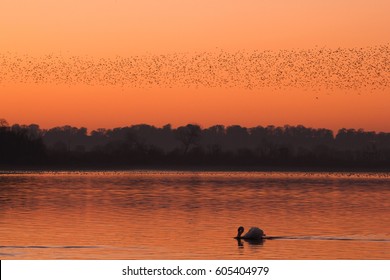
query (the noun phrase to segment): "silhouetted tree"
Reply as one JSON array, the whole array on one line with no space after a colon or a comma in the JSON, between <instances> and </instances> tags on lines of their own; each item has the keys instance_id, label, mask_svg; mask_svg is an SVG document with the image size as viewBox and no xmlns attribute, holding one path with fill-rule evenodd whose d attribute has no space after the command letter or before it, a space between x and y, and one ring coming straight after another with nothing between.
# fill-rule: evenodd
<instances>
[{"instance_id":1,"label":"silhouetted tree","mask_svg":"<svg viewBox=\"0 0 390 280\"><path fill-rule=\"evenodd\" d=\"M1 118L0 123L0 163L5 164L28 164L32 163L37 162L41 163L45 156L45 147L40 137L29 132L28 127L24 126L14 126L10 127L7 121ZM38 127L32 126L33 130Z\"/></svg>"},{"instance_id":2,"label":"silhouetted tree","mask_svg":"<svg viewBox=\"0 0 390 280\"><path fill-rule=\"evenodd\" d=\"M176 135L179 141L183 144L184 148L184 155L186 155L188 151L192 144L194 146L199 142L201 133L201 128L197 125L189 124L186 126L178 127L176 130Z\"/></svg>"},{"instance_id":3,"label":"silhouetted tree","mask_svg":"<svg viewBox=\"0 0 390 280\"><path fill-rule=\"evenodd\" d=\"M9 127L9 126L8 122L4 119L0 118L0 129L4 129Z\"/></svg>"}]
</instances>

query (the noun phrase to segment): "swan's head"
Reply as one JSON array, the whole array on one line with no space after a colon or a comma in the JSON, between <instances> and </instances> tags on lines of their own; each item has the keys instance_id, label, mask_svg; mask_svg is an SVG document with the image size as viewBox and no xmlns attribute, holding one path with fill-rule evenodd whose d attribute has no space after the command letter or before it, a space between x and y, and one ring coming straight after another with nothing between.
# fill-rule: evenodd
<instances>
[{"instance_id":1,"label":"swan's head","mask_svg":"<svg viewBox=\"0 0 390 280\"><path fill-rule=\"evenodd\" d=\"M243 232L244 232L244 228L245 227L241 226L238 228L237 238L240 238Z\"/></svg>"}]
</instances>

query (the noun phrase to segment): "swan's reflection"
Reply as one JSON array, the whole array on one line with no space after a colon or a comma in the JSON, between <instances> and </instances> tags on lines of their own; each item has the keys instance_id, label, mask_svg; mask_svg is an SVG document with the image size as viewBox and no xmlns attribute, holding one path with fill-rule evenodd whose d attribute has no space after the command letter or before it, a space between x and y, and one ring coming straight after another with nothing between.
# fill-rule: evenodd
<instances>
[{"instance_id":1,"label":"swan's reflection","mask_svg":"<svg viewBox=\"0 0 390 280\"><path fill-rule=\"evenodd\" d=\"M237 239L236 238L238 247L244 247L244 242L254 246L264 246L262 245L266 242L265 241L264 239L257 239L259 240L253 239Z\"/></svg>"}]
</instances>

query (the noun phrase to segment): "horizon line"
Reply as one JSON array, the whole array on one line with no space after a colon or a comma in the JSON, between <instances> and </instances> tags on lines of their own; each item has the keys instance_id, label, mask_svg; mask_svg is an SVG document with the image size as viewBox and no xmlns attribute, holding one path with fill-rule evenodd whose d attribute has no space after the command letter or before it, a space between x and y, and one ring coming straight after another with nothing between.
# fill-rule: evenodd
<instances>
[{"instance_id":1,"label":"horizon line","mask_svg":"<svg viewBox=\"0 0 390 280\"><path fill-rule=\"evenodd\" d=\"M180 127L185 127L191 125L199 126L202 130L207 129L218 126L222 126L225 129L231 127L238 126L242 128L249 129L260 127L264 128L271 127L279 128L294 127L304 127L304 128L320 130L323 129L331 131L336 134L341 130L351 130L377 134L384 133L390 133L390 131L367 130L363 128L343 127L336 129L332 129L325 127L314 127L301 124L291 125L292 124L277 125L273 124L261 125L262 124L248 126L239 124L223 124L203 125L199 123L195 122L189 122L185 124L179 125L172 125L171 123L167 123L163 125L157 125L146 123L138 123L123 125L108 127L104 127L90 128L86 126L80 125L65 124L61 125L57 125L49 127L44 127L37 123L23 124L17 123L9 124L6 119L0 117L0 127L11 127L16 125L23 126L29 126L36 125L40 129L48 130L56 128L66 127L70 127L80 129L84 127L87 131L88 136L92 132L100 129L109 130L113 130L119 128L126 128L140 126L149 126L160 129L164 128L166 126L170 126L171 129L176 129ZM2 125L1 121L5 121L6 125Z\"/></svg>"}]
</instances>

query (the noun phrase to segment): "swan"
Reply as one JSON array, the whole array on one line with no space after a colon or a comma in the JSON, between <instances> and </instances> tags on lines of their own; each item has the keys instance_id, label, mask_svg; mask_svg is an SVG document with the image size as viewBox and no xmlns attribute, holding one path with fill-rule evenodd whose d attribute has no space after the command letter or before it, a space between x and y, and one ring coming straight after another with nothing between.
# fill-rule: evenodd
<instances>
[{"instance_id":1,"label":"swan","mask_svg":"<svg viewBox=\"0 0 390 280\"><path fill-rule=\"evenodd\" d=\"M237 236L234 238L240 240L240 239L257 240L263 239L266 236L263 230L257 227L251 227L250 229L245 235L241 236L244 231L244 227L242 226L240 226L237 231L238 231Z\"/></svg>"}]
</instances>

